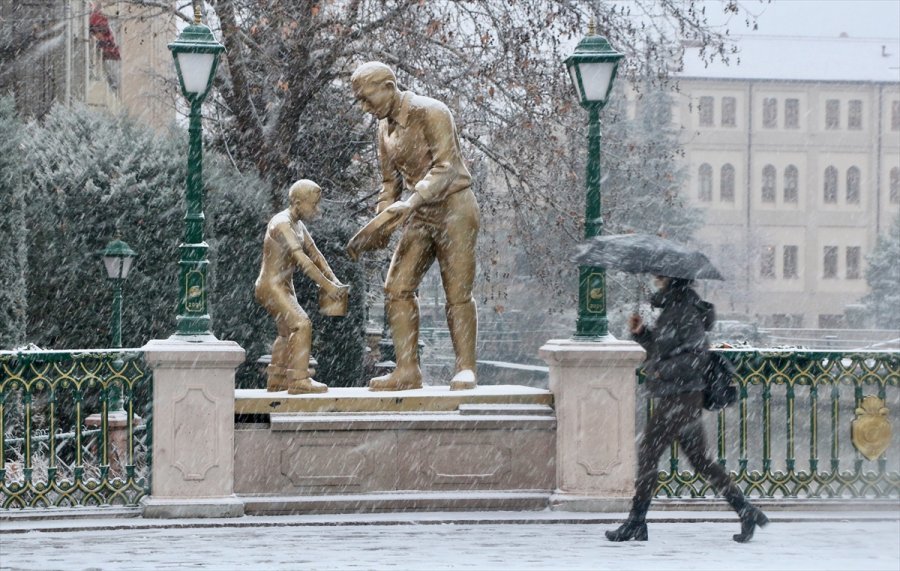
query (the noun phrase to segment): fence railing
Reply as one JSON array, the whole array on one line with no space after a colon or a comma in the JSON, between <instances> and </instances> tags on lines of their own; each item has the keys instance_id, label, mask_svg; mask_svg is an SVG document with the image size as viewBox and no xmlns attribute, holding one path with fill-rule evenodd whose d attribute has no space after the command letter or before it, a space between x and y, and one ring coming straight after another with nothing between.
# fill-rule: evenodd
<instances>
[{"instance_id":1,"label":"fence railing","mask_svg":"<svg viewBox=\"0 0 900 571\"><path fill-rule=\"evenodd\" d=\"M0 509L115 505L134 506L150 491L152 375L139 352L132 350L116 351L42 351L0 352Z\"/></svg>"},{"instance_id":2,"label":"fence railing","mask_svg":"<svg viewBox=\"0 0 900 571\"><path fill-rule=\"evenodd\" d=\"M900 352L853 352L723 350L723 354L736 364L740 398L736 404L715 414L706 414L706 421L714 424L716 455L719 463L729 470L747 495L763 498L879 498L900 496L900 437L891 433L900 430ZM656 495L668 497L703 497L715 494L710 484L689 468L689 464L681 459L675 442L669 458L662 461ZM652 413L653 401L648 398L644 420Z\"/></svg>"}]
</instances>

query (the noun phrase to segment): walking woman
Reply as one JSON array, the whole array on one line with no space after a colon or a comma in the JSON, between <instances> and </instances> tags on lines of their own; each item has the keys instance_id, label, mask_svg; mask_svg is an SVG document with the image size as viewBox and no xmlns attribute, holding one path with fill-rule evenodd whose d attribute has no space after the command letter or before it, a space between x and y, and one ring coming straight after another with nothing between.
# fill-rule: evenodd
<instances>
[{"instance_id":1,"label":"walking woman","mask_svg":"<svg viewBox=\"0 0 900 571\"><path fill-rule=\"evenodd\" d=\"M656 399L656 405L640 442L635 496L628 519L617 530L605 532L609 541L648 540L648 533L645 519L658 479L658 462L663 453L676 438L696 471L711 482L737 513L741 522L741 532L732 536L735 541L743 543L751 540L756 526L765 526L769 521L762 511L750 504L725 470L708 456L706 438L701 420L704 382L702 372L708 361L707 331L711 329L715 321L714 305L702 300L692 287L693 280L656 276L657 291L651 297L651 305L662 310L653 328L645 326L640 316L635 314L630 317L629 326L632 336L648 353L645 364L646 386L651 396Z\"/></svg>"}]
</instances>

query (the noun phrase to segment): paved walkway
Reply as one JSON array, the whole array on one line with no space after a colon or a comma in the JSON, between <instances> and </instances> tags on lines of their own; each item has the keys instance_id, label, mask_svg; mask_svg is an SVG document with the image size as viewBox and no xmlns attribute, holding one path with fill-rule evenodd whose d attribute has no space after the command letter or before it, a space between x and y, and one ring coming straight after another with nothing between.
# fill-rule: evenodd
<instances>
[{"instance_id":1,"label":"paved walkway","mask_svg":"<svg viewBox=\"0 0 900 571\"><path fill-rule=\"evenodd\" d=\"M900 570L900 513L847 513L773 512L771 525L761 530L750 544L740 545L730 539L739 527L733 515L717 512L651 512L650 542L616 544L606 541L601 533L624 515L547 512L490 512L253 517L225 520L66 519L50 521L0 521L0 570L157 570L161 569L246 570L380 570L384 569L437 570L604 570L654 569L739 570Z\"/></svg>"}]
</instances>

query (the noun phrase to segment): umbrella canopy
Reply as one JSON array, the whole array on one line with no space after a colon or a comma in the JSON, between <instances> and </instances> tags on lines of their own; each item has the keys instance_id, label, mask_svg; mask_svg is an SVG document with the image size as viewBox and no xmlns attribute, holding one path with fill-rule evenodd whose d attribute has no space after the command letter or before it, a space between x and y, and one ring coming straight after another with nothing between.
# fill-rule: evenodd
<instances>
[{"instance_id":1,"label":"umbrella canopy","mask_svg":"<svg viewBox=\"0 0 900 571\"><path fill-rule=\"evenodd\" d=\"M641 234L600 235L581 245L573 261L583 265L595 265L631 273L647 273L685 279L707 279L724 280L724 278L703 253L685 246L657 236Z\"/></svg>"}]
</instances>

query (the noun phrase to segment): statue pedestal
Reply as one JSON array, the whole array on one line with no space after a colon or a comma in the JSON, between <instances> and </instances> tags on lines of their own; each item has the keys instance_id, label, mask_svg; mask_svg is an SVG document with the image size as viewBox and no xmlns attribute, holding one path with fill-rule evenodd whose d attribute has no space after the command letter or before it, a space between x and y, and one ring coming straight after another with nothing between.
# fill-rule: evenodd
<instances>
[{"instance_id":1,"label":"statue pedestal","mask_svg":"<svg viewBox=\"0 0 900 571\"><path fill-rule=\"evenodd\" d=\"M549 340L540 350L540 355L550 367L550 388L554 396L557 418L556 447L556 491L551 500L551 508L572 511L628 511L633 493L636 468L635 416L636 369L644 357L644 350L636 343L611 339L607 341L593 342L566 340Z\"/></svg>"},{"instance_id":2,"label":"statue pedestal","mask_svg":"<svg viewBox=\"0 0 900 571\"><path fill-rule=\"evenodd\" d=\"M144 517L174 518L179 517L236 517L243 515L243 503L235 497L233 489L234 473L234 369L244 361L244 351L237 343L212 339L196 342L171 338L164 340L153 340L142 348L146 362L153 370L153 450L151 482L151 495L142 501Z\"/></svg>"},{"instance_id":3,"label":"statue pedestal","mask_svg":"<svg viewBox=\"0 0 900 571\"><path fill-rule=\"evenodd\" d=\"M480 387L470 391L451 391L445 386L393 392L373 392L363 388L331 388L327 393L304 395L248 390L236 390L235 491L244 503L246 513L263 514L462 509L545 509L555 481L554 453L556 420L549 390L510 385Z\"/></svg>"}]
</instances>

